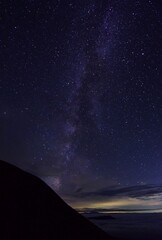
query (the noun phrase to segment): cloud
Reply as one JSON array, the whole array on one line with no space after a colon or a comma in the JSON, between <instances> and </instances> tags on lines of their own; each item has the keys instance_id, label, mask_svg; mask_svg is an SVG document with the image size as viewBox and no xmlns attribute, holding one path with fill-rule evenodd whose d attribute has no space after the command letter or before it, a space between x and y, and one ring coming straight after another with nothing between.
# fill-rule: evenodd
<instances>
[{"instance_id":1,"label":"cloud","mask_svg":"<svg viewBox=\"0 0 162 240\"><path fill-rule=\"evenodd\" d=\"M120 187L117 185L108 185L104 188L101 188L102 184L95 184L90 181L88 185L86 184L80 184L80 177L78 178L76 177L74 182L74 176L72 176L70 184L66 184L66 177L61 179L57 179L56 177L50 177L46 178L47 182L55 191L59 192L59 195L70 205L74 208L79 209L84 209L88 208L93 209L106 209L113 210L111 209L120 210L134 211L141 210L148 211L152 210L161 211L162 207L162 185L155 185L151 184L130 186L128 187Z\"/></svg>"},{"instance_id":2,"label":"cloud","mask_svg":"<svg viewBox=\"0 0 162 240\"><path fill-rule=\"evenodd\" d=\"M126 210L124 209L131 211L131 210L135 211L139 210L148 211L152 210L161 211L162 207L162 185L139 185L141 186L120 187L120 188L116 186L110 187L106 189L101 189L94 191L89 191L91 192L86 191L82 188L81 188L73 193L67 200L69 204L73 207L77 209L101 209L99 210L106 209L113 210L117 211L118 209L121 210Z\"/></svg>"},{"instance_id":3,"label":"cloud","mask_svg":"<svg viewBox=\"0 0 162 240\"><path fill-rule=\"evenodd\" d=\"M101 198L105 197L112 198L122 197L139 198L143 198L152 197L156 195L162 194L162 185L137 185L139 186L122 187L118 188L120 187L115 186L107 188L101 189L94 191L84 191L84 189L79 189L81 190L76 192L72 195L78 198Z\"/></svg>"}]
</instances>

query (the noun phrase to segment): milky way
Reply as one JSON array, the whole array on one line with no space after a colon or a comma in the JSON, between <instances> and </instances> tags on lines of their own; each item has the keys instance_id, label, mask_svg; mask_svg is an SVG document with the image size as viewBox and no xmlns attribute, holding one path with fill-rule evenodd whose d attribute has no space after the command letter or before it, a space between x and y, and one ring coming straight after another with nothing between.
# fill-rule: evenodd
<instances>
[{"instance_id":1,"label":"milky way","mask_svg":"<svg viewBox=\"0 0 162 240\"><path fill-rule=\"evenodd\" d=\"M102 128L101 98L105 87L105 92L109 94L103 81L101 78L101 72L103 67L106 62L111 50L117 41L117 37L119 30L119 24L114 22L117 14L113 12L113 8L105 9L103 16L98 16L98 10L94 3L92 6L88 6L83 10L80 11L80 15L85 17L80 19L76 19L71 30L77 35L72 37L75 45L81 38L82 40L76 54L77 58L73 55L74 61L70 60L69 69L74 65L75 69L72 72L71 78L66 83L69 87L69 96L66 103L67 118L65 123L64 136L65 142L62 148L61 154L67 171L68 171L71 164L74 171L85 171L85 168L89 168L89 162L82 158L82 163L76 163L77 153L79 142L82 135L88 135L92 127L94 127L94 131L101 132ZM88 147L86 144L82 152L88 151ZM73 46L72 44L70 51L70 56L72 56ZM77 30L83 24L83 29ZM86 38L82 33L86 34ZM68 74L71 73L70 69Z\"/></svg>"}]
</instances>

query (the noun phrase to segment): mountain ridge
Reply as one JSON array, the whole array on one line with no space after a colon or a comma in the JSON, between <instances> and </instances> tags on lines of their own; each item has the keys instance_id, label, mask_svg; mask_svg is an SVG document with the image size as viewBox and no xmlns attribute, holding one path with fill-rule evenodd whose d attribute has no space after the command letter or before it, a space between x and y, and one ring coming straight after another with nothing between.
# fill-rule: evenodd
<instances>
[{"instance_id":1,"label":"mountain ridge","mask_svg":"<svg viewBox=\"0 0 162 240\"><path fill-rule=\"evenodd\" d=\"M1 211L0 218L1 228L0 235L0 239L5 240L9 239L26 240L38 239L41 240L45 239L50 240L54 239L56 240L75 239L79 240L83 239L104 240L109 240L114 239L94 225L88 220L82 216L69 206L47 185L42 180L35 176L20 169L15 166L1 160L0 161L0 213Z\"/></svg>"}]
</instances>

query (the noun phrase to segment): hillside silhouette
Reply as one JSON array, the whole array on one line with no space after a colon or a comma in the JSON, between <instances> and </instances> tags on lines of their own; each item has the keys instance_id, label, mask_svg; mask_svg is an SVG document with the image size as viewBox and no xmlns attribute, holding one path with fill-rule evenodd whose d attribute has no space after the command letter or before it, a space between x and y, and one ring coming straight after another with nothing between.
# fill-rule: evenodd
<instances>
[{"instance_id":1,"label":"hillside silhouette","mask_svg":"<svg viewBox=\"0 0 162 240\"><path fill-rule=\"evenodd\" d=\"M49 187L41 180L37 177L30 174L10 164L0 160L0 233L0 239L3 240L11 239L22 240L30 240L34 239L43 240L63 240L67 239L74 240L72 239L79 240L87 239L94 240L108 240L113 239L70 207Z\"/></svg>"}]
</instances>

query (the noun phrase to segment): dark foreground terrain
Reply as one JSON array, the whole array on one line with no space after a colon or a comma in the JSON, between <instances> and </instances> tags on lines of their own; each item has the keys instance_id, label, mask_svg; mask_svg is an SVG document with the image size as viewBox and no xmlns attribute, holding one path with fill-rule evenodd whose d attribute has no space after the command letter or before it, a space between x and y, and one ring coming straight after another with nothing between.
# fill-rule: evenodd
<instances>
[{"instance_id":1,"label":"dark foreground terrain","mask_svg":"<svg viewBox=\"0 0 162 240\"><path fill-rule=\"evenodd\" d=\"M0 239L3 240L13 239L20 240L47 240L51 239L58 240L72 239L79 240L83 239L98 240L106 240L113 239L105 233L71 208L51 189L42 181L38 178L21 170L20 169L0 160Z\"/></svg>"}]
</instances>

